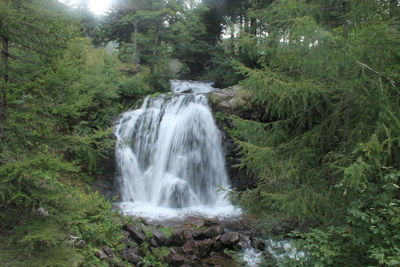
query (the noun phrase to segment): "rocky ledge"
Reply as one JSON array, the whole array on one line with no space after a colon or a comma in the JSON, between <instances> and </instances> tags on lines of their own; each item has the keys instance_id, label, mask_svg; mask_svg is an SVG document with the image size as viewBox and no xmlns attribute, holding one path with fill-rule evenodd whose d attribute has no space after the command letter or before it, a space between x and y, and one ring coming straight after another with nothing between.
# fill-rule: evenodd
<instances>
[{"instance_id":1,"label":"rocky ledge","mask_svg":"<svg viewBox=\"0 0 400 267\"><path fill-rule=\"evenodd\" d=\"M222 222L217 219L205 219L194 217L188 217L184 222L173 228L165 228L160 225L154 226L147 224L144 220L134 221L123 226L124 238L121 242L124 248L118 252L120 257L132 265L137 266L153 266L147 262L150 257L168 266L238 266L231 256L234 251L241 251L247 248L253 247L259 250L264 250L264 245L262 241L251 235L249 231L231 231L227 230ZM112 260L115 256L113 251L108 247L104 247L95 254L100 260ZM127 266L123 264L119 266Z\"/></svg>"}]
</instances>

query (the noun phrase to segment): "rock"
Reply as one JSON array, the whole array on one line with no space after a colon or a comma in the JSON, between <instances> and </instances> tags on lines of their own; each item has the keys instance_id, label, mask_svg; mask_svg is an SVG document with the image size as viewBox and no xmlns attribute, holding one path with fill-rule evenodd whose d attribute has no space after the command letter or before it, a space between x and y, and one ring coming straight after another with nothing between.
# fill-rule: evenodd
<instances>
[{"instance_id":1,"label":"rock","mask_svg":"<svg viewBox=\"0 0 400 267\"><path fill-rule=\"evenodd\" d=\"M252 247L263 251L265 248L265 243L259 239L255 237L250 237L251 245Z\"/></svg>"},{"instance_id":2,"label":"rock","mask_svg":"<svg viewBox=\"0 0 400 267\"><path fill-rule=\"evenodd\" d=\"M193 226L199 228L205 225L204 223L205 223L203 219L192 216L186 218L183 224L186 225Z\"/></svg>"},{"instance_id":3,"label":"rock","mask_svg":"<svg viewBox=\"0 0 400 267\"><path fill-rule=\"evenodd\" d=\"M125 230L129 233L133 240L134 240L139 244L144 243L142 242L146 241L146 236L138 229L137 229L131 225L128 224L124 226Z\"/></svg>"},{"instance_id":4,"label":"rock","mask_svg":"<svg viewBox=\"0 0 400 267\"><path fill-rule=\"evenodd\" d=\"M109 258L113 258L114 256L114 254L112 250L110 250L112 249L106 246L104 246L103 248L102 246L102 250Z\"/></svg>"},{"instance_id":5,"label":"rock","mask_svg":"<svg viewBox=\"0 0 400 267\"><path fill-rule=\"evenodd\" d=\"M152 229L151 232L155 241L157 242L159 246L163 245L165 243L166 239L166 238L165 234L160 231L156 229Z\"/></svg>"},{"instance_id":6,"label":"rock","mask_svg":"<svg viewBox=\"0 0 400 267\"><path fill-rule=\"evenodd\" d=\"M193 230L189 230L191 231L191 235L194 239L199 240L205 239L208 238L204 231L204 229L191 229Z\"/></svg>"},{"instance_id":7,"label":"rock","mask_svg":"<svg viewBox=\"0 0 400 267\"><path fill-rule=\"evenodd\" d=\"M182 247L182 252L185 254L195 254L197 250L196 245L197 244L193 241L189 241L185 243Z\"/></svg>"},{"instance_id":8,"label":"rock","mask_svg":"<svg viewBox=\"0 0 400 267\"><path fill-rule=\"evenodd\" d=\"M181 246L185 244L186 243L186 239L184 233L184 231L180 230L176 230L167 241L166 244L168 246Z\"/></svg>"},{"instance_id":9,"label":"rock","mask_svg":"<svg viewBox=\"0 0 400 267\"><path fill-rule=\"evenodd\" d=\"M217 251L221 251L223 249L223 245L221 241L220 243L219 239L218 241L214 241L213 246L213 250L219 252Z\"/></svg>"},{"instance_id":10,"label":"rock","mask_svg":"<svg viewBox=\"0 0 400 267\"><path fill-rule=\"evenodd\" d=\"M142 257L136 254L134 249L126 249L121 255L122 258L127 261L134 264L138 264L142 259Z\"/></svg>"},{"instance_id":11,"label":"rock","mask_svg":"<svg viewBox=\"0 0 400 267\"><path fill-rule=\"evenodd\" d=\"M205 240L197 241L196 244L197 249L199 257L202 258L206 257L209 253L211 250L213 246L213 242L211 239L207 239Z\"/></svg>"},{"instance_id":12,"label":"rock","mask_svg":"<svg viewBox=\"0 0 400 267\"><path fill-rule=\"evenodd\" d=\"M237 232L229 232L224 234L223 234L220 239L221 243L227 246L231 246L239 241L239 233Z\"/></svg>"},{"instance_id":13,"label":"rock","mask_svg":"<svg viewBox=\"0 0 400 267\"><path fill-rule=\"evenodd\" d=\"M222 225L221 221L217 218L209 218L204 220L204 225L209 226L217 225L221 225L222 227Z\"/></svg>"},{"instance_id":14,"label":"rock","mask_svg":"<svg viewBox=\"0 0 400 267\"><path fill-rule=\"evenodd\" d=\"M219 235L224 233L224 227L218 224L217 225L213 225L210 227L203 233L209 238L217 237Z\"/></svg>"},{"instance_id":15,"label":"rock","mask_svg":"<svg viewBox=\"0 0 400 267\"><path fill-rule=\"evenodd\" d=\"M173 264L177 265L181 265L185 263L186 262L186 258L183 256L177 253L173 253L171 254L170 255L170 262Z\"/></svg>"},{"instance_id":16,"label":"rock","mask_svg":"<svg viewBox=\"0 0 400 267\"><path fill-rule=\"evenodd\" d=\"M41 207L39 208L35 211L36 216L37 215L46 217L49 216L48 210L47 212L43 207Z\"/></svg>"},{"instance_id":17,"label":"rock","mask_svg":"<svg viewBox=\"0 0 400 267\"><path fill-rule=\"evenodd\" d=\"M223 253L215 253L209 257L202 260L202 266L209 266L228 267L236 267L238 266L232 258L231 258L227 255Z\"/></svg>"},{"instance_id":18,"label":"rock","mask_svg":"<svg viewBox=\"0 0 400 267\"><path fill-rule=\"evenodd\" d=\"M153 247L157 247L161 245L156 241L156 240L152 238L150 241L150 245Z\"/></svg>"},{"instance_id":19,"label":"rock","mask_svg":"<svg viewBox=\"0 0 400 267\"><path fill-rule=\"evenodd\" d=\"M101 259L107 259L109 258L107 254L103 251L102 250L100 251L95 252L95 256Z\"/></svg>"},{"instance_id":20,"label":"rock","mask_svg":"<svg viewBox=\"0 0 400 267\"><path fill-rule=\"evenodd\" d=\"M121 240L121 242L124 246L125 244L125 247L130 247L132 242L130 238L129 237L125 237L125 238Z\"/></svg>"},{"instance_id":21,"label":"rock","mask_svg":"<svg viewBox=\"0 0 400 267\"><path fill-rule=\"evenodd\" d=\"M234 245L235 250L242 250L249 247L249 246L248 242L247 242L240 240L242 241L240 241L235 244Z\"/></svg>"}]
</instances>

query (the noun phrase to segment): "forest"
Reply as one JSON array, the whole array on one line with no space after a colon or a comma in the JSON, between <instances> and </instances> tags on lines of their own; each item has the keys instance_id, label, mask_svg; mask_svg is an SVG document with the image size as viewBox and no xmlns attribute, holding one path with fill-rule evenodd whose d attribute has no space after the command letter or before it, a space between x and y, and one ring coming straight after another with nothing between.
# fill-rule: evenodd
<instances>
[{"instance_id":1,"label":"forest","mask_svg":"<svg viewBox=\"0 0 400 267\"><path fill-rule=\"evenodd\" d=\"M240 98L234 112L214 111L214 118L233 144L233 169L244 174L251 183L241 190L230 190L229 200L243 210L244 216L251 218L259 238L282 238L290 241L304 257L281 257L273 261L266 259L259 266L400 266L400 0L114 0L105 14L93 14L87 0L76 1L72 4L55 0L0 0L0 266L134 266L118 254L125 249L120 243L125 237L121 229L130 219L113 208L114 199L99 193L94 184L108 177L114 158L115 138L113 134L116 120L123 111L139 108L146 96L157 96L170 90L170 79L210 81L218 88L240 87ZM166 266L153 251L143 245L144 259L140 266ZM105 246L114 251L114 259L103 260L98 253Z\"/></svg>"}]
</instances>

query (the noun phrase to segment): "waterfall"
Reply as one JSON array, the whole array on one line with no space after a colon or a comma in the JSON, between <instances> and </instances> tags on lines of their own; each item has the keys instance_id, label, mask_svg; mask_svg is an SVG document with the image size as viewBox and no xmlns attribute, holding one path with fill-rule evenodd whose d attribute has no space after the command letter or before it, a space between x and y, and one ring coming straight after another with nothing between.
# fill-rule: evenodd
<instances>
[{"instance_id":1,"label":"waterfall","mask_svg":"<svg viewBox=\"0 0 400 267\"><path fill-rule=\"evenodd\" d=\"M171 84L172 93L146 98L141 108L123 113L117 124L115 134L117 138L116 153L118 172L118 179L121 197L120 207L124 213L145 216L160 216L161 214L175 216L180 212L193 213L204 213L208 214L222 211L228 214L232 214L232 206L226 198L226 194L222 189L229 189L229 184L221 145L220 136L208 104L206 94L214 90L211 83L173 80Z\"/></svg>"}]
</instances>

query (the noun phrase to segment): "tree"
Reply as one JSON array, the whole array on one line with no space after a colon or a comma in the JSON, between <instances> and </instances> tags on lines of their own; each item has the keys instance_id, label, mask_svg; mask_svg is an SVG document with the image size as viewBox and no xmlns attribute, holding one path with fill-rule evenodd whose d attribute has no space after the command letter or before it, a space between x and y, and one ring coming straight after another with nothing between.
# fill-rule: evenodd
<instances>
[{"instance_id":1,"label":"tree","mask_svg":"<svg viewBox=\"0 0 400 267\"><path fill-rule=\"evenodd\" d=\"M2 88L0 96L0 137L4 139L4 126L6 118L7 109L6 105L7 101L7 88L21 82L24 78L19 77L21 72L28 71L25 66L21 69L13 62L22 62L28 65L33 65L40 58L49 58L59 53L60 49L64 47L68 38L74 30L71 21L61 19L57 16L57 12L61 12L61 7L54 4L54 1L44 0L26 1L22 0L18 1L13 1L5 0L0 2L0 32L1 54L1 66ZM43 6L54 7L52 16Z\"/></svg>"}]
</instances>

